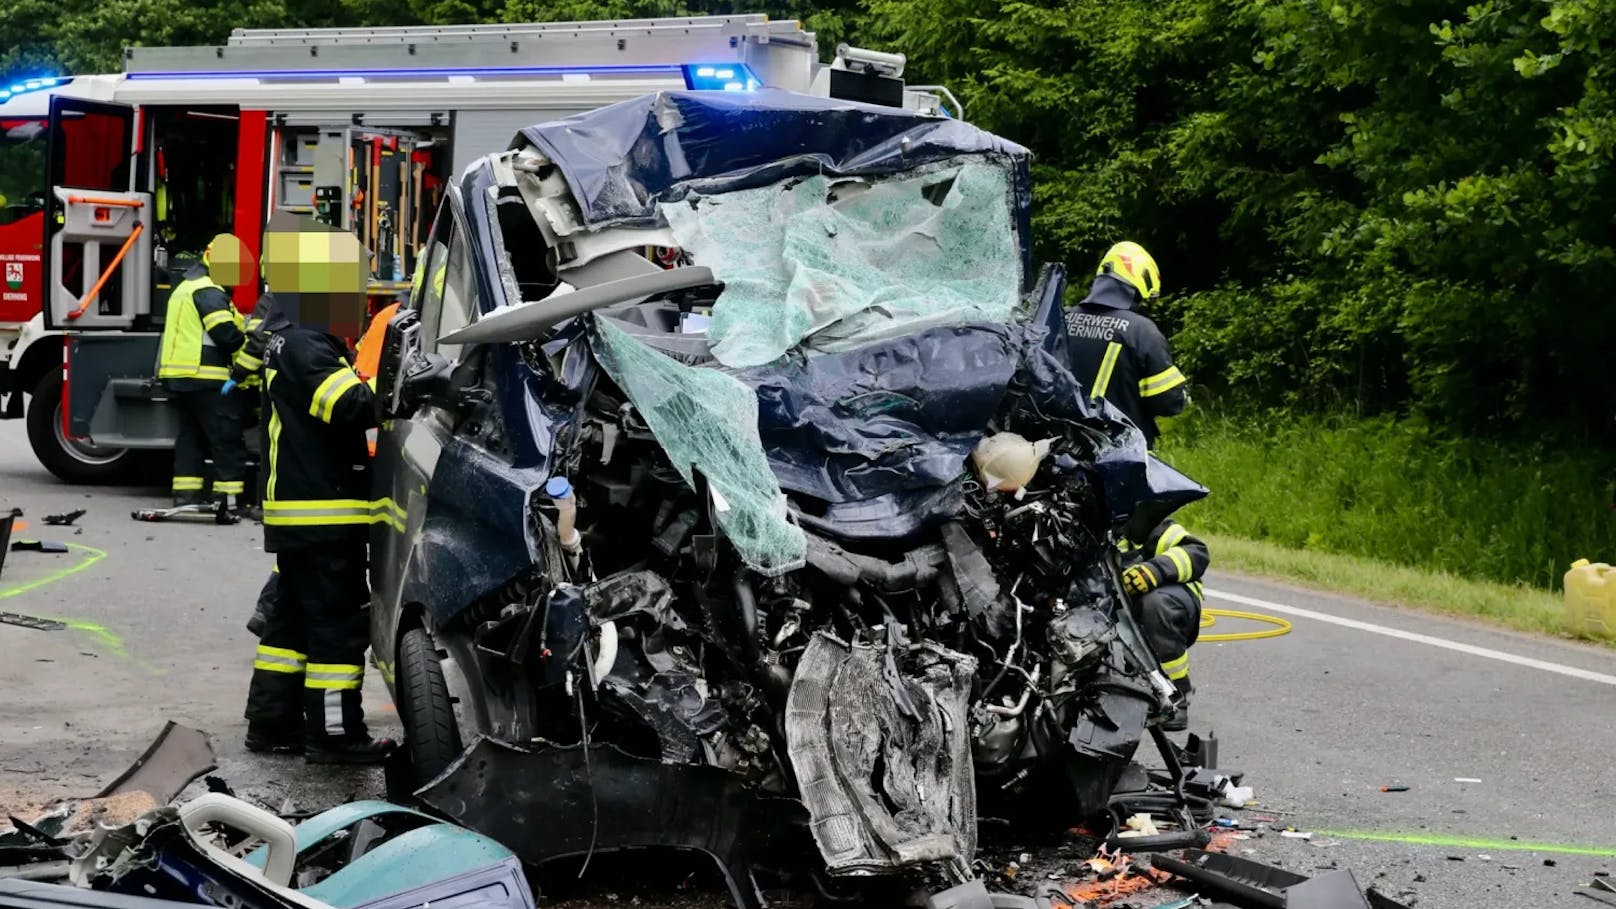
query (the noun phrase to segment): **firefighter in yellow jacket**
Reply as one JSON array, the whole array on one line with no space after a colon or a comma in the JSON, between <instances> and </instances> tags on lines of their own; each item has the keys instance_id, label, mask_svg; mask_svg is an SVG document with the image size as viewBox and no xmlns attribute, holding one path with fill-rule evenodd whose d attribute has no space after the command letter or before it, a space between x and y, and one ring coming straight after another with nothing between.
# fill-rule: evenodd
<instances>
[{"instance_id":1,"label":"firefighter in yellow jacket","mask_svg":"<svg viewBox=\"0 0 1616 909\"><path fill-rule=\"evenodd\" d=\"M353 235L294 219L279 224L279 213L266 230L264 257L274 308L264 327L270 335L263 355L265 440L262 500L266 550L277 554L278 601L267 617L257 648L246 710L248 750L260 752L303 752L307 761L322 763L373 763L383 761L392 743L370 738L364 719L361 696L368 631L367 539L378 505L371 501L366 430L378 424L372 389L353 369L345 338L359 335L365 309L365 271L359 243Z\"/></svg>"},{"instance_id":2,"label":"firefighter in yellow jacket","mask_svg":"<svg viewBox=\"0 0 1616 909\"><path fill-rule=\"evenodd\" d=\"M213 462L212 500L219 501L243 494L245 465L244 412L239 403L220 393L230 378L231 360L243 346L242 320L226 289L242 284L253 272L249 254L237 236L221 233L209 245L200 264L189 269L169 297L159 355L158 376L176 404L181 418L174 453L172 492L174 505L198 504L207 500L205 469L207 459Z\"/></svg>"},{"instance_id":3,"label":"firefighter in yellow jacket","mask_svg":"<svg viewBox=\"0 0 1616 909\"><path fill-rule=\"evenodd\" d=\"M1122 542L1125 586L1134 598L1135 611L1147 641L1161 663L1160 668L1184 696L1176 713L1162 725L1168 731L1185 731L1188 727L1188 700L1193 691L1189 675L1190 666L1188 650L1198 638L1204 594L1201 580L1211 560L1206 544L1188 533L1182 525L1169 518L1142 533L1140 528L1130 525Z\"/></svg>"}]
</instances>

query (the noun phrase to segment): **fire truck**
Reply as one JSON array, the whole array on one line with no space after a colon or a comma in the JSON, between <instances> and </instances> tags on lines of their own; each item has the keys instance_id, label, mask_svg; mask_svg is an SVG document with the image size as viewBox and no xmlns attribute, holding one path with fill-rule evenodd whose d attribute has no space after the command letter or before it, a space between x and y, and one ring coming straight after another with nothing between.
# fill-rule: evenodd
<instances>
[{"instance_id":1,"label":"fire truck","mask_svg":"<svg viewBox=\"0 0 1616 909\"><path fill-rule=\"evenodd\" d=\"M215 234L232 231L257 255L265 222L274 211L296 211L355 232L372 254L371 296L381 302L407 291L447 179L484 154L504 149L519 129L660 90L752 91L776 88L949 115L946 90L903 83L903 57L843 46L823 64L815 36L795 22L739 15L630 21L437 27L234 31L222 46L128 48L121 74L25 79L0 90L0 419L25 419L31 446L44 466L69 483L110 482L132 478L145 453L171 449L178 424L162 385L153 379L167 295ZM237 308L249 313L261 288L246 285L235 290Z\"/></svg>"}]
</instances>

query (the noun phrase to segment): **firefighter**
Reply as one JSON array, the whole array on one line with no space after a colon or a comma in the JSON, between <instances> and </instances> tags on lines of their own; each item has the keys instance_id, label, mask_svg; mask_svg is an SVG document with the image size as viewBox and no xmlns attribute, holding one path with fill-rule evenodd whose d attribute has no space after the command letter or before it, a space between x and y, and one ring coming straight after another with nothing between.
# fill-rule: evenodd
<instances>
[{"instance_id":1,"label":"firefighter","mask_svg":"<svg viewBox=\"0 0 1616 909\"><path fill-rule=\"evenodd\" d=\"M1066 314L1073 370L1077 378L1088 386L1090 399L1105 399L1117 408L1143 432L1148 447L1153 448L1159 433L1155 418L1181 414L1187 403L1186 378L1174 364L1168 341L1151 319L1138 310L1142 302L1160 296L1160 274L1154 259L1139 244L1127 241L1115 244L1102 259L1088 296Z\"/></svg>"},{"instance_id":2,"label":"firefighter","mask_svg":"<svg viewBox=\"0 0 1616 909\"><path fill-rule=\"evenodd\" d=\"M237 387L242 389L241 399L251 402L256 392L261 397L263 357L270 335L263 327L273 314L274 297L266 292L260 296L250 317L246 318L243 328L244 343L233 357L229 380L220 391L227 396ZM277 568L272 568L272 572L261 590L253 613L245 627L256 637L261 636L269 613L278 598L279 577ZM262 423L261 411L254 422Z\"/></svg>"},{"instance_id":3,"label":"firefighter","mask_svg":"<svg viewBox=\"0 0 1616 909\"><path fill-rule=\"evenodd\" d=\"M242 320L225 288L241 284L251 272L247 250L235 235L219 234L209 245L200 264L189 269L169 297L160 349L158 376L176 403L181 418L175 447L172 492L174 505L200 504L206 500L204 470L207 459L213 460L212 499L217 502L244 493L245 452L243 414L238 403L219 393L229 379L230 358L243 346Z\"/></svg>"},{"instance_id":4,"label":"firefighter","mask_svg":"<svg viewBox=\"0 0 1616 909\"><path fill-rule=\"evenodd\" d=\"M1182 696L1179 707L1162 726L1168 731L1185 731L1188 727L1188 707L1193 688L1190 681L1188 648L1198 640L1204 594L1201 580L1211 560L1206 545L1169 517L1145 532L1130 523L1121 544L1124 564L1123 584L1134 598L1135 614L1164 674L1173 682Z\"/></svg>"},{"instance_id":5,"label":"firefighter","mask_svg":"<svg viewBox=\"0 0 1616 909\"><path fill-rule=\"evenodd\" d=\"M257 383L262 364L262 356L270 334L262 329L265 319L257 317L272 312L273 297L266 293L254 308L254 318L248 321L246 327L247 340L232 367L232 381L245 385ZM355 370L367 383L375 379L387 323L400 307L394 302L373 316L369 327L356 345ZM279 578L278 569L273 569L262 589L246 627L256 637L261 636L269 615L278 602ZM375 441L368 438L376 430L368 430L366 446L371 457L375 456Z\"/></svg>"},{"instance_id":6,"label":"firefighter","mask_svg":"<svg viewBox=\"0 0 1616 909\"><path fill-rule=\"evenodd\" d=\"M246 709L248 750L259 752L302 752L313 763L377 763L385 759L392 743L371 738L364 721L361 696L368 631L367 537L377 503L371 502L365 431L378 424L372 389L352 369L344 336L357 336L365 305L362 253L354 236L277 214L266 230L264 260L275 302L264 357L264 406L268 417L262 485L266 551L277 554L278 601L269 613L257 649ZM309 233L323 233L319 243L307 242Z\"/></svg>"}]
</instances>

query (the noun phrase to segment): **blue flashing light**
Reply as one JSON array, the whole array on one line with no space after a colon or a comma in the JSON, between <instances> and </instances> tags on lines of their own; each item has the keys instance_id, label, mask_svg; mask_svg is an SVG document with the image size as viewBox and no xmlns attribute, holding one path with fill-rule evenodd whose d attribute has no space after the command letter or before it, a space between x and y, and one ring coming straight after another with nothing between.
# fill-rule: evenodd
<instances>
[{"instance_id":1,"label":"blue flashing light","mask_svg":"<svg viewBox=\"0 0 1616 909\"><path fill-rule=\"evenodd\" d=\"M722 91L735 92L756 90L762 84L745 64L705 65L683 66L687 89L695 91Z\"/></svg>"},{"instance_id":2,"label":"blue flashing light","mask_svg":"<svg viewBox=\"0 0 1616 909\"><path fill-rule=\"evenodd\" d=\"M41 76L33 78L24 79L7 87L0 87L0 102L4 102L14 97L31 92L54 87L68 82L70 77Z\"/></svg>"}]
</instances>

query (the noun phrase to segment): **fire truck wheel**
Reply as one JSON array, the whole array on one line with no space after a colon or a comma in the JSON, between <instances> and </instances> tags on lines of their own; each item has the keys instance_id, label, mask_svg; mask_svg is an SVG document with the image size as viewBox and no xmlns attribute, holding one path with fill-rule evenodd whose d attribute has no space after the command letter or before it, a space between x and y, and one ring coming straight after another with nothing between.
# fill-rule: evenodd
<instances>
[{"instance_id":1,"label":"fire truck wheel","mask_svg":"<svg viewBox=\"0 0 1616 909\"><path fill-rule=\"evenodd\" d=\"M31 446L42 464L54 475L69 483L78 484L102 484L119 482L127 478L134 459L130 450L97 447L87 442L67 439L62 429L61 404L63 382L61 372L53 369L47 372L34 389L26 417L27 431Z\"/></svg>"}]
</instances>

